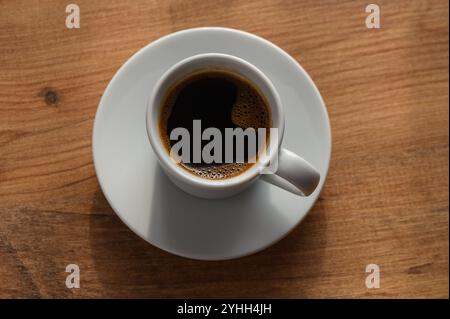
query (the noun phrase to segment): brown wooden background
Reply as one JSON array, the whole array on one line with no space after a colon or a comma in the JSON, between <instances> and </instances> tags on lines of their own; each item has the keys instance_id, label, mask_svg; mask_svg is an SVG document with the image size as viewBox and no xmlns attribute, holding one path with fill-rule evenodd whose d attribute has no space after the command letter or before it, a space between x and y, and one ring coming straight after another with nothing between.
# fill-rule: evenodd
<instances>
[{"instance_id":1,"label":"brown wooden background","mask_svg":"<svg viewBox=\"0 0 450 319\"><path fill-rule=\"evenodd\" d=\"M448 1L377 1L381 9L382 29L368 30L365 26L365 1L268 0L260 1L229 0L217 1L196 0L146 1L75 1L81 8L81 28L70 30L65 28L65 1L0 0L0 297L401 297L448 297L449 293L449 196L449 142ZM101 95L114 73L135 51L161 36L179 30L196 26L227 26L255 33L279 45L300 62L316 82L328 106L333 132L333 155L329 178L320 200L302 225L279 243L255 255L227 262L201 262L176 257L151 246L132 233L115 215L103 196L94 173L91 150L91 135L94 116ZM365 265L376 262L381 268L381 289L365 288ZM81 267L81 289L65 288L65 266L74 262Z\"/></svg>"}]
</instances>

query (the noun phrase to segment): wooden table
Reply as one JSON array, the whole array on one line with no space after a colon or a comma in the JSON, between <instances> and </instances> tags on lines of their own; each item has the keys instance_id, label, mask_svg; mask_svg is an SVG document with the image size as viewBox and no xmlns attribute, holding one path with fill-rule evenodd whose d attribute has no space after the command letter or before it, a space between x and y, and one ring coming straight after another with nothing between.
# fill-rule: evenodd
<instances>
[{"instance_id":1,"label":"wooden table","mask_svg":"<svg viewBox=\"0 0 450 319\"><path fill-rule=\"evenodd\" d=\"M448 2L444 0L418 1L376 1L381 10L381 29L367 29L365 6L371 2L357 1L270 0L258 1L231 0L111 1L74 1L81 9L81 29L67 29L65 8L69 1L0 1L0 297L281 297L297 298L326 297L449 297L449 183L449 81ZM255 33L279 45L299 61L315 81L327 104L333 130L333 156L328 180L320 199L305 221L282 241L256 255L224 262L202 262L176 257L151 246L135 235L118 219L102 195L92 164L91 137L94 115L103 91L115 72L135 51L163 35L186 28L211 25L232 27ZM81 289L66 289L66 264L78 263L81 273ZM366 288L366 264L378 264L381 271L381 288Z\"/></svg>"}]
</instances>

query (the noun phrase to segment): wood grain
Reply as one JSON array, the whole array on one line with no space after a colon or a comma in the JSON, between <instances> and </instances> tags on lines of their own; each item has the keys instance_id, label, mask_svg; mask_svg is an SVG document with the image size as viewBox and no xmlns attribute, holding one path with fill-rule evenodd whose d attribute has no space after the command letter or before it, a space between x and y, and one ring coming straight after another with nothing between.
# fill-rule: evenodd
<instances>
[{"instance_id":1,"label":"wood grain","mask_svg":"<svg viewBox=\"0 0 450 319\"><path fill-rule=\"evenodd\" d=\"M0 1L0 297L66 298L81 297L274 297L305 298L320 297L390 298L449 297L449 243L448 230L449 208L449 151L448 2L444 0L416 1L377 1L381 9L381 29L366 29L365 1L226 0L116 1L76 1L81 10L81 28L70 30L65 27L65 1L16 1ZM299 61L315 81L327 103L333 131L333 156L329 177L321 198L305 221L287 237L275 245L255 255L227 262L202 262L176 257L153 247L137 237L117 218L101 193L92 165L91 136L94 115L101 95L116 70L138 49L165 34L190 27L211 25L232 27L255 33L279 45ZM71 263L79 264L81 271L81 289L65 288L65 266ZM372 262L381 267L381 289L367 289L365 267Z\"/></svg>"}]
</instances>

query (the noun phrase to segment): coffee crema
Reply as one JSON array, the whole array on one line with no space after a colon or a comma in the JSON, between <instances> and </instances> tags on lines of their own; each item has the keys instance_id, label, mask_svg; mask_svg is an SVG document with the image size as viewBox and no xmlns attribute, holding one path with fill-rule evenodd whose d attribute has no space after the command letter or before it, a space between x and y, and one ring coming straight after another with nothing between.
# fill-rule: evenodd
<instances>
[{"instance_id":1,"label":"coffee crema","mask_svg":"<svg viewBox=\"0 0 450 319\"><path fill-rule=\"evenodd\" d=\"M159 127L160 137L166 149L170 154L171 147L178 141L170 140L170 133L177 128L185 128L190 134L191 140L190 144L191 156L193 152L193 124L194 120L200 120L202 129L217 128L225 138L225 129L230 128L255 129L266 128L266 141L257 141L258 148L256 154L256 158L266 147L268 142L271 123L271 116L269 107L265 98L255 86L241 76L229 71L213 69L196 72L187 76L169 89L162 101L159 119ZM234 157L232 163L226 163L225 158L225 140L222 140L222 161L218 163L205 163L202 158L201 163L188 162L179 162L180 166L195 175L209 179L225 179L239 175L255 164L250 161L252 155L246 151L244 162L237 162ZM202 141L202 148L209 141ZM248 145L248 140L245 140L245 150Z\"/></svg>"}]
</instances>

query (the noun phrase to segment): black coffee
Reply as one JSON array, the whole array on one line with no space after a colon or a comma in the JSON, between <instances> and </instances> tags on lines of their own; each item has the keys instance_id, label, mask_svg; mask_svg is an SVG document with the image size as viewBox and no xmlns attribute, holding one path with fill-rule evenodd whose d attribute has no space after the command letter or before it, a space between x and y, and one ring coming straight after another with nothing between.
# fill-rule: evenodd
<instances>
[{"instance_id":1,"label":"black coffee","mask_svg":"<svg viewBox=\"0 0 450 319\"><path fill-rule=\"evenodd\" d=\"M191 139L190 144L191 163L181 162L180 165L192 173L208 179L224 179L238 175L253 165L250 160L251 154L247 152L244 157L244 162L237 162L235 155L232 163L226 163L225 154L225 128L255 128L265 128L267 133L264 143L255 145L265 145L268 140L271 123L271 119L267 101L253 85L239 75L221 70L206 70L188 76L170 89L163 100L159 121L160 125L160 136L168 151L178 141L170 139L170 133L176 128L184 128L189 131ZM201 131L211 127L219 129L222 134L222 160L218 163L206 163L202 160L198 163L194 163L193 152L193 140L194 136L193 125L193 120L201 120ZM202 149L210 141L201 141ZM245 149L247 150L248 143L246 139Z\"/></svg>"}]
</instances>

